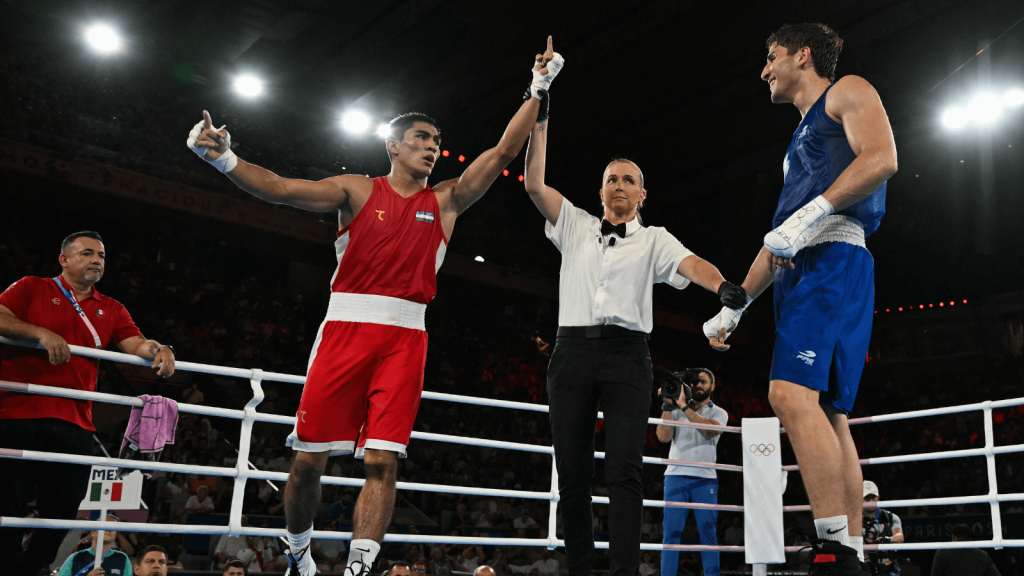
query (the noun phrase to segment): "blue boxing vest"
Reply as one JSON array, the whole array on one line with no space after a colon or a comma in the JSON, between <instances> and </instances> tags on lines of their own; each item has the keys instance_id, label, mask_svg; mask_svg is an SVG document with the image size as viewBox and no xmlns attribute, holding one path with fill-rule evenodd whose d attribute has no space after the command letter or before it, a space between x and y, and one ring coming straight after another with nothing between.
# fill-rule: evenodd
<instances>
[{"instance_id":1,"label":"blue boxing vest","mask_svg":"<svg viewBox=\"0 0 1024 576\"><path fill-rule=\"evenodd\" d=\"M797 128L784 159L784 185L771 227L778 227L797 210L827 190L856 157L848 142L842 125L831 119L825 111L826 98L831 85L813 105ZM866 198L836 213L855 219L862 224L866 237L878 229L881 219L885 212L885 200L887 184L883 183L880 188Z\"/></svg>"}]
</instances>

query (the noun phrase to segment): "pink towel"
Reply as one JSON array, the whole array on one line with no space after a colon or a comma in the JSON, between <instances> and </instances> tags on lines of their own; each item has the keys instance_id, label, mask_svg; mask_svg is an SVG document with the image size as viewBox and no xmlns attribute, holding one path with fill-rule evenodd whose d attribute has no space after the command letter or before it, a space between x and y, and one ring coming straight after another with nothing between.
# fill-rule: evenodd
<instances>
[{"instance_id":1,"label":"pink towel","mask_svg":"<svg viewBox=\"0 0 1024 576\"><path fill-rule=\"evenodd\" d=\"M159 396L143 395L139 397L144 403L142 408L133 407L120 451L120 458L134 459L137 452L146 455L149 460L158 460L160 452L164 449L165 445L174 443L176 427L178 422L178 404L173 400Z\"/></svg>"}]
</instances>

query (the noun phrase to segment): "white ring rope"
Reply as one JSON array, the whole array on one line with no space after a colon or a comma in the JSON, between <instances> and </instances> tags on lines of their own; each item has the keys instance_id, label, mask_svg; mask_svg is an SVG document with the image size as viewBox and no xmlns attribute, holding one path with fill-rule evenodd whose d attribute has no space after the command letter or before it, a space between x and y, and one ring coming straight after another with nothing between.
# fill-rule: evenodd
<instances>
[{"instance_id":1,"label":"white ring rope","mask_svg":"<svg viewBox=\"0 0 1024 576\"><path fill-rule=\"evenodd\" d=\"M1004 400L851 419L850 425L882 422L982 410L985 418L986 446L982 448L862 459L860 464L881 464L982 456L987 457L990 491L987 495L882 501L869 505L890 508L963 504L991 504L994 519L992 540L959 543L941 542L865 545L865 550L919 550L970 547L1024 547L1024 540L1002 539L998 503L1024 500L1024 493L1000 494L996 491L994 456L1024 451L1024 444L994 447L991 410L1022 405L1024 398ZM0 458L8 458L230 477L242 482L248 479L285 482L289 475L285 473L249 469L249 437L240 440L238 461L235 467L215 467L88 456L0 448ZM255 412L255 408L263 399L261 381L303 384L305 377L250 369L240 369L176 361L177 370L249 379L255 395L243 411L179 403L179 412L242 420L244 432L251 433L251 423L260 422L294 425L295 417ZM183 534L285 536L285 530L242 527L238 522L241 513L237 490L233 493L229 526L134 523L119 523L119 530ZM481 496L549 500L553 519L559 497L556 486L547 492L493 489L401 482L396 482L396 489ZM564 545L550 529L548 539L529 539L432 535L387 534L383 541L400 542L541 546L552 548ZM140 398L39 385L0 381L0 390L142 407ZM419 432L412 433L414 439L551 454L554 448L547 446ZM427 399L539 412L548 412L546 405L481 398L424 391L421 398ZM31 528L94 529L104 528L104 522L92 521L0 517L0 526ZM149 367L152 362L135 356L69 345L72 354ZM649 543L640 545L645 550L743 552L744 547ZM670 502L644 499L643 506L650 507L700 509L743 512L743 506ZM663 465L684 465L730 471L742 471L742 466L689 462L644 456L643 463ZM652 418L649 424L679 426L739 432L741 427L704 425ZM322 476L323 484L362 487L364 479ZM314 538L351 539L351 532L315 531ZM39 346L0 337L0 343L35 348ZM810 511L809 504L783 507L786 512ZM591 496L594 503L608 504L609 497ZM597 549L607 549L608 542L594 542ZM805 547L786 547L786 552L797 552ZM798 470L798 466L784 466L783 470ZM604 458L604 453L595 453L595 458ZM552 463L552 481L557 481Z\"/></svg>"}]
</instances>

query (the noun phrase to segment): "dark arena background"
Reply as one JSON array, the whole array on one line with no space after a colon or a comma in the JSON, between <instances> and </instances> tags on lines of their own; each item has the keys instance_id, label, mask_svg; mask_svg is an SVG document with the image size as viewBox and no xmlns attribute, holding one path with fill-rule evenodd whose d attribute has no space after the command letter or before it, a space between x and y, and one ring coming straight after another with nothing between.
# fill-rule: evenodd
<instances>
[{"instance_id":1,"label":"dark arena background","mask_svg":"<svg viewBox=\"0 0 1024 576\"><path fill-rule=\"evenodd\" d=\"M429 182L453 178L500 137L530 80L526 68L550 34L567 64L552 89L547 181L575 204L599 216L601 172L612 157L631 158L643 169L649 194L641 213L646 226L663 226L732 281L741 282L767 231L783 184L782 160L800 116L791 105L773 106L761 77L767 36L785 23L827 22L845 41L836 76L861 75L878 90L891 122L900 158L880 230L867 240L876 266L875 326L853 418L1024 397L1024 3L1010 0L576 3L422 1L230 0L212 3L33 0L0 5L0 287L28 276L55 277L62 238L81 229L103 235L108 267L97 289L124 304L145 336L174 346L178 361L303 375L330 291L337 217L268 204L242 191L189 150L184 141L204 110L229 130L237 156L286 177L318 180L341 174L385 175L391 168L377 126L406 111L421 111L438 119L444 150ZM458 219L427 315L426 391L547 405L546 372L558 322L559 252L545 236L543 219L523 189L524 149L478 203ZM878 484L882 501L971 497L967 503L895 507L908 543L949 542L952 526L966 523L977 541L993 539L991 494L1020 495L999 502L1002 539L1024 540L1024 458L1015 451L994 457L995 487L990 484L983 410L854 426L861 459L975 449L969 456L863 466L864 478ZM695 286L681 292L659 285L654 290L655 327L650 343L654 363L671 368L709 367L718 377L713 401L729 413L729 424L774 414L767 400L774 325L770 292L753 303L725 354L712 351L700 327L722 307L715 295ZM389 534L549 539L549 500L400 489ZM241 498L249 527L284 528L282 481L248 480L241 495L230 477L158 472L143 487L144 510L119 512L124 521L225 527L232 498ZM550 454L414 438L397 474L400 482L536 492L551 491ZM103 360L96 391L123 396L159 395L187 403L240 410L253 395L248 380L181 370L163 380L144 367ZM552 446L547 413L424 399L414 428L421 433ZM163 452L161 462L236 467L240 420L181 413L176 442ZM384 542L376 571L397 560L484 558L506 576L540 558L544 547L393 542ZM124 530L118 548L166 547L175 574L220 574L219 536ZM290 425L256 423L248 458L259 469L287 473L294 456L284 444ZM314 527L349 532L358 483L324 486ZM95 401L96 455L117 454L131 407ZM1024 405L991 410L994 447L1024 443ZM265 381L261 413L295 416L302 386ZM797 547L815 535L809 512L785 513L785 544ZM986 549L1003 576L1024 574L1022 547ZM904 576L930 573L934 549L898 551ZM718 543L742 545L742 512L718 514ZM743 505L742 474L720 470L720 504ZM642 542L661 544L663 507L645 507ZM645 499L662 500L664 465L644 465ZM737 435L724 434L718 448L718 463L741 464L743 447ZM188 513L186 503L201 483L212 487L213 513ZM332 457L326 474L362 479L360 459ZM785 505L808 504L798 471L790 473ZM722 573L751 571L740 553L722 553ZM701 553L682 552L680 574L702 575ZM808 566L800 554L768 572L803 575ZM596 539L607 540L607 505L594 505ZM72 529L53 567L58 569L85 534ZM645 455L668 457L651 425ZM681 544L700 543L691 514ZM646 573L659 569L659 551L645 552ZM609 494L598 460L594 494ZM608 550L598 550L597 571L609 570ZM604 450L603 424L597 425L596 450ZM650 416L661 417L653 388ZM784 439L783 462L796 463ZM535 523L520 531L523 510Z\"/></svg>"}]
</instances>

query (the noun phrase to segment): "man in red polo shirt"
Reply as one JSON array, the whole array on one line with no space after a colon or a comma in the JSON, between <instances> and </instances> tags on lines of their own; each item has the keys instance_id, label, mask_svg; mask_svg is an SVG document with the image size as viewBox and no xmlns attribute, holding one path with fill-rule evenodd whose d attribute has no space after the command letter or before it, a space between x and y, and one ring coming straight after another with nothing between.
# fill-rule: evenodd
<instances>
[{"instance_id":1,"label":"man in red polo shirt","mask_svg":"<svg viewBox=\"0 0 1024 576\"><path fill-rule=\"evenodd\" d=\"M0 380L90 391L95 391L99 360L70 355L69 344L102 350L115 343L122 352L151 360L157 375L164 377L174 374L174 350L142 336L123 304L101 294L92 287L104 274L105 250L99 233L85 231L70 235L63 241L59 258L63 273L53 278L24 277L0 294L0 336L38 344L41 350L9 345L1 347ZM5 391L0 393L0 448L88 455L93 455L92 402ZM0 476L0 516L25 517L29 512L27 504L34 499L42 517L50 519L74 519L85 492L90 470L89 466L4 459ZM35 531L28 550L22 551L23 530L0 527L0 556L4 564L3 574L33 576L49 570L67 530L43 529Z\"/></svg>"}]
</instances>

